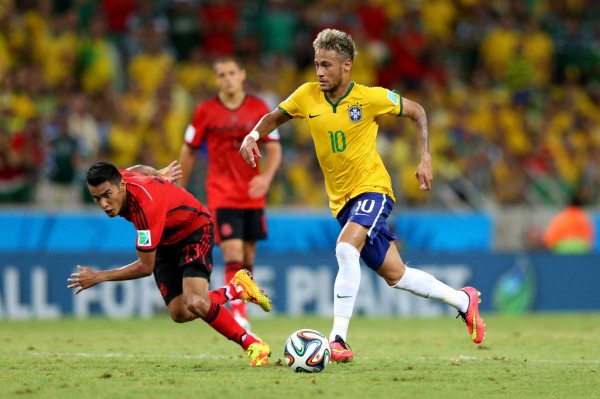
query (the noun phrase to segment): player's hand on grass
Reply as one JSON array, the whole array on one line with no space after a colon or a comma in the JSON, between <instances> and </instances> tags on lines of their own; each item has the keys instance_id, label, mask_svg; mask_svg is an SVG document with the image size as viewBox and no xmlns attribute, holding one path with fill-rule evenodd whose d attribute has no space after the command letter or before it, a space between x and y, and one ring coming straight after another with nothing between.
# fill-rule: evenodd
<instances>
[{"instance_id":1,"label":"player's hand on grass","mask_svg":"<svg viewBox=\"0 0 600 399\"><path fill-rule=\"evenodd\" d=\"M70 283L67 288L77 288L74 292L75 295L82 291L95 285L100 282L97 278L97 272L90 268L79 265L76 266L79 272L70 274L72 275L67 281Z\"/></svg>"},{"instance_id":2,"label":"player's hand on grass","mask_svg":"<svg viewBox=\"0 0 600 399\"><path fill-rule=\"evenodd\" d=\"M431 158L430 156L422 157L420 164L419 164L415 173L415 177L419 182L421 190L426 191L431 190L433 177Z\"/></svg>"},{"instance_id":3,"label":"player's hand on grass","mask_svg":"<svg viewBox=\"0 0 600 399\"><path fill-rule=\"evenodd\" d=\"M240 153L248 164L253 167L257 167L256 166L255 158L260 158L261 154L255 139L248 135L244 139L240 148Z\"/></svg>"},{"instance_id":4,"label":"player's hand on grass","mask_svg":"<svg viewBox=\"0 0 600 399\"><path fill-rule=\"evenodd\" d=\"M169 182L174 182L182 177L182 171L181 166L176 159L170 164L166 167L160 170L159 171L159 175Z\"/></svg>"}]
</instances>

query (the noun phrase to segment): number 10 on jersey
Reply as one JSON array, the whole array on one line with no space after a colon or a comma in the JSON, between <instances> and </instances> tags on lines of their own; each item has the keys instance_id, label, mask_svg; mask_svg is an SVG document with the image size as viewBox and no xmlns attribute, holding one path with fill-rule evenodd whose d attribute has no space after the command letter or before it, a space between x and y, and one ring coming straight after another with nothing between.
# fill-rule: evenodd
<instances>
[{"instance_id":1,"label":"number 10 on jersey","mask_svg":"<svg viewBox=\"0 0 600 399\"><path fill-rule=\"evenodd\" d=\"M340 130L336 131L337 132L328 131L328 133L330 137L332 152L334 153L339 152L344 152L346 148L346 140L344 132Z\"/></svg>"}]
</instances>

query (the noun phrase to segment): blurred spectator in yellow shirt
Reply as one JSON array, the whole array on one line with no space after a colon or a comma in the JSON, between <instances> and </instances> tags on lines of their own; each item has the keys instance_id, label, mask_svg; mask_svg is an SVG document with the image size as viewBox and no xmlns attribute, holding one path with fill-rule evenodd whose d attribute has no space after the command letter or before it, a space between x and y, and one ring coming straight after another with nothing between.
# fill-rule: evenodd
<instances>
[{"instance_id":1,"label":"blurred spectator in yellow shirt","mask_svg":"<svg viewBox=\"0 0 600 399\"><path fill-rule=\"evenodd\" d=\"M421 17L424 23L425 33L430 39L442 39L452 37L453 33L453 28L457 14L456 6L452 0L430 0L422 2L421 10Z\"/></svg>"},{"instance_id":2,"label":"blurred spectator in yellow shirt","mask_svg":"<svg viewBox=\"0 0 600 399\"><path fill-rule=\"evenodd\" d=\"M151 26L142 27L143 33L143 51L132 58L128 68L129 79L136 81L140 88L143 96L153 96L156 90L160 85L166 72L173 67L175 60L173 56L165 47L165 34Z\"/></svg>"},{"instance_id":3,"label":"blurred spectator in yellow shirt","mask_svg":"<svg viewBox=\"0 0 600 399\"><path fill-rule=\"evenodd\" d=\"M75 76L75 72L79 53L80 43L77 30L77 15L73 10L60 14L53 14L51 22L51 30L47 30L41 37L37 51L40 57L42 68L46 81L50 87L55 88L67 79L71 79Z\"/></svg>"},{"instance_id":4,"label":"blurred spectator in yellow shirt","mask_svg":"<svg viewBox=\"0 0 600 399\"><path fill-rule=\"evenodd\" d=\"M179 157L179 151L183 143L183 138L180 132L185 131L189 118L186 113L174 108L169 93L158 93L156 102L157 107L148 127L144 132L143 138L144 146L144 163L150 160L154 160L155 164L159 165L168 164Z\"/></svg>"},{"instance_id":5,"label":"blurred spectator in yellow shirt","mask_svg":"<svg viewBox=\"0 0 600 399\"><path fill-rule=\"evenodd\" d=\"M201 46L195 46L191 51L190 56L188 59L177 64L176 68L177 72L176 74L178 82L190 93L195 97L194 93L210 93L211 96L215 90L213 74L208 58Z\"/></svg>"},{"instance_id":6,"label":"blurred spectator in yellow shirt","mask_svg":"<svg viewBox=\"0 0 600 399\"><path fill-rule=\"evenodd\" d=\"M88 34L82 41L80 60L81 80L82 87L88 94L92 95L97 94L109 86L119 91L123 90L123 72L119 54L115 45L108 40L104 15L100 14L91 19Z\"/></svg>"},{"instance_id":7,"label":"blurred spectator in yellow shirt","mask_svg":"<svg viewBox=\"0 0 600 399\"><path fill-rule=\"evenodd\" d=\"M524 42L519 42L516 47L515 52L507 62L503 77L503 81L508 89L515 92L522 93L522 95L529 95L532 90L536 87L540 87L537 82L536 75L536 67L530 58L528 58L524 52Z\"/></svg>"},{"instance_id":8,"label":"blurred spectator in yellow shirt","mask_svg":"<svg viewBox=\"0 0 600 399\"><path fill-rule=\"evenodd\" d=\"M126 112L132 115L135 115L136 119L141 123L149 123L154 111L154 96L146 96L142 91L139 81L135 80L130 80L128 83L128 87L125 93L121 97L121 105Z\"/></svg>"},{"instance_id":9,"label":"blurred spectator in yellow shirt","mask_svg":"<svg viewBox=\"0 0 600 399\"><path fill-rule=\"evenodd\" d=\"M494 80L500 79L504 76L508 62L513 56L518 43L520 39L519 31L516 29L514 19L510 14L506 13L499 17L498 25L489 32L483 39L480 46L480 50L482 58L483 65Z\"/></svg>"},{"instance_id":10,"label":"blurred spectator in yellow shirt","mask_svg":"<svg viewBox=\"0 0 600 399\"><path fill-rule=\"evenodd\" d=\"M124 165L132 165L140 163L140 157L143 141L143 126L137 122L135 116L131 114L121 107L116 110L117 121L110 127L108 142L108 157L110 162L120 167Z\"/></svg>"},{"instance_id":11,"label":"blurred spectator in yellow shirt","mask_svg":"<svg viewBox=\"0 0 600 399\"><path fill-rule=\"evenodd\" d=\"M551 36L541 28L538 18L532 15L529 18L523 29L522 48L522 54L531 64L533 68L533 83L538 87L548 84L551 78L554 67L554 45Z\"/></svg>"}]
</instances>

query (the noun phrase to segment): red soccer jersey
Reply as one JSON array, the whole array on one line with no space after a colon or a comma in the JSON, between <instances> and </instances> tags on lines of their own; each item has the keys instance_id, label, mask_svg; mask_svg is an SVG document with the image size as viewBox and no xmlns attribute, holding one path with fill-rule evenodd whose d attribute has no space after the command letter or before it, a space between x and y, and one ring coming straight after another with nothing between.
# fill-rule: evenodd
<instances>
[{"instance_id":1,"label":"red soccer jersey","mask_svg":"<svg viewBox=\"0 0 600 399\"><path fill-rule=\"evenodd\" d=\"M267 105L260 98L247 94L240 108L233 110L226 108L217 97L200 104L195 111L192 123L188 128L185 135L185 143L194 148L198 148L205 139L208 151L208 166L206 186L208 207L212 210L219 208L250 209L265 208L266 197L252 199L248 194L250 180L259 173L258 168L253 168L247 164L238 151L244 138L265 114L269 112ZM265 137L261 141L280 140L275 132Z\"/></svg>"},{"instance_id":2,"label":"red soccer jersey","mask_svg":"<svg viewBox=\"0 0 600 399\"><path fill-rule=\"evenodd\" d=\"M149 252L155 249L159 245L167 245L176 243L190 235L196 230L210 222L210 217L208 211L195 197L185 190L159 177L147 176L125 170L119 170L127 184L126 189L127 207L121 212L120 216L133 223L137 231L136 249L140 251Z\"/></svg>"}]
</instances>

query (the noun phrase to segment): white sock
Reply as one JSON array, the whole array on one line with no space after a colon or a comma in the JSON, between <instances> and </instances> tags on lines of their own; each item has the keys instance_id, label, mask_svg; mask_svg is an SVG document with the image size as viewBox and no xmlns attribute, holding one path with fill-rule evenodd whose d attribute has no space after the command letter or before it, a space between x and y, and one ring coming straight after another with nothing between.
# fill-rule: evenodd
<instances>
[{"instance_id":1,"label":"white sock","mask_svg":"<svg viewBox=\"0 0 600 399\"><path fill-rule=\"evenodd\" d=\"M330 341L335 339L335 335L340 335L345 341L349 323L360 284L361 274L359 258L360 254L358 250L349 243L342 242L336 245L336 256L339 268L334 285L334 324L330 336Z\"/></svg>"},{"instance_id":2,"label":"white sock","mask_svg":"<svg viewBox=\"0 0 600 399\"><path fill-rule=\"evenodd\" d=\"M342 316L334 316L334 321L332 330L330 334L329 342L333 342L338 334L345 342L346 341L347 333L350 319Z\"/></svg>"},{"instance_id":3,"label":"white sock","mask_svg":"<svg viewBox=\"0 0 600 399\"><path fill-rule=\"evenodd\" d=\"M427 273L418 269L406 267L405 274L397 284L391 288L399 289L410 292L421 297L439 300L453 307L462 312L466 312L469 302L469 297L462 291L454 289Z\"/></svg>"}]
</instances>

